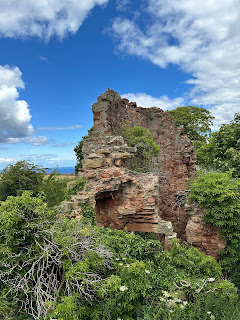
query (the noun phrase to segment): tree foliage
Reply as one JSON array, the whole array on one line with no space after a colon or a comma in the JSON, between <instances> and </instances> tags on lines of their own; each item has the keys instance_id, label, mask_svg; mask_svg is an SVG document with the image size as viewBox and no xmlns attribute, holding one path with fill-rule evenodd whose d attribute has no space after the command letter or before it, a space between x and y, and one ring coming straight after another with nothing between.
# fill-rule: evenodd
<instances>
[{"instance_id":1,"label":"tree foliage","mask_svg":"<svg viewBox=\"0 0 240 320\"><path fill-rule=\"evenodd\" d=\"M5 200L9 196L17 196L22 194L26 190L31 190L34 196L38 194L41 185L45 174L45 170L41 166L35 165L23 160L24 161L17 161L14 165L10 164L3 170L0 176L0 200Z\"/></svg>"},{"instance_id":2,"label":"tree foliage","mask_svg":"<svg viewBox=\"0 0 240 320\"><path fill-rule=\"evenodd\" d=\"M214 118L207 109L193 106L186 106L182 107L179 107L174 110L168 111L170 115L174 117L176 125L183 128L185 133L189 138L192 141L196 144L200 142L206 142L211 132L211 128L212 122Z\"/></svg>"},{"instance_id":3,"label":"tree foliage","mask_svg":"<svg viewBox=\"0 0 240 320\"><path fill-rule=\"evenodd\" d=\"M224 124L220 127L219 131L212 133L211 138L208 144L204 144L199 148L197 152L198 160L199 165L209 169L219 170L224 172L228 171L232 171L234 177L240 177L240 113L236 114L234 118L229 124Z\"/></svg>"}]
</instances>

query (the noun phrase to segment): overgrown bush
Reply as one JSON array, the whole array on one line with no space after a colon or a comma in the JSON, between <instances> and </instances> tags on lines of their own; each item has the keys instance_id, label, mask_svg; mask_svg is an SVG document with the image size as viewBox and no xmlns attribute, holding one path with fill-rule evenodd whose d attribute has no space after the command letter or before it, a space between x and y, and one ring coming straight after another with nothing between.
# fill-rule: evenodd
<instances>
[{"instance_id":1,"label":"overgrown bush","mask_svg":"<svg viewBox=\"0 0 240 320\"><path fill-rule=\"evenodd\" d=\"M133 160L129 160L130 164L130 169L134 171L143 172L148 172L150 168L150 163L152 158L157 156L160 151L160 147L155 143L149 130L145 128L140 126L136 126L132 128L127 129L127 125L123 122L121 126L122 130L122 134L125 140L129 145L137 148L137 152L138 156Z\"/></svg>"},{"instance_id":2,"label":"overgrown bush","mask_svg":"<svg viewBox=\"0 0 240 320\"><path fill-rule=\"evenodd\" d=\"M191 184L191 192L190 197L198 202L202 208L206 208L204 219L220 228L222 232L222 236L227 240L227 247L221 254L221 263L223 268L227 270L234 281L240 289L240 197L239 193L240 187L240 179L233 179L231 173L211 172L207 173L201 172L196 180L193 180Z\"/></svg>"},{"instance_id":3,"label":"overgrown bush","mask_svg":"<svg viewBox=\"0 0 240 320\"><path fill-rule=\"evenodd\" d=\"M49 209L41 197L32 197L30 192L25 192L22 196L9 198L0 205L0 315L5 315L12 320L42 319L73 320L104 320L121 319L125 320L148 319L163 320L194 319L234 319L240 318L236 289L233 284L221 279L221 268L212 257L207 257L196 249L182 245L177 241L173 242L170 251L163 252L159 241L150 238L145 240L139 235L131 234L125 231L92 226L87 218L83 220L60 218L61 212Z\"/></svg>"},{"instance_id":4,"label":"overgrown bush","mask_svg":"<svg viewBox=\"0 0 240 320\"><path fill-rule=\"evenodd\" d=\"M211 138L207 144L203 143L197 151L198 164L205 168L219 170L223 172L227 172L231 171L234 177L240 177L240 113L236 113L233 120L228 124L223 124L218 131L211 134Z\"/></svg>"},{"instance_id":5,"label":"overgrown bush","mask_svg":"<svg viewBox=\"0 0 240 320\"><path fill-rule=\"evenodd\" d=\"M69 191L69 194L72 195L76 195L78 192L83 190L85 183L84 178L80 178L76 180L72 185Z\"/></svg>"},{"instance_id":6,"label":"overgrown bush","mask_svg":"<svg viewBox=\"0 0 240 320\"><path fill-rule=\"evenodd\" d=\"M65 177L61 176L56 168L50 175L43 180L40 190L44 193L45 197L45 200L50 208L61 204L61 202L62 202L68 198L69 194L67 187L68 182L72 181L76 177L70 178L72 177Z\"/></svg>"},{"instance_id":7,"label":"overgrown bush","mask_svg":"<svg viewBox=\"0 0 240 320\"><path fill-rule=\"evenodd\" d=\"M0 175L0 200L6 200L8 196L18 196L22 194L26 190L30 190L35 196L39 193L41 185L45 175L45 171L41 166L35 165L23 160L24 161L19 161L14 164L10 164L4 169Z\"/></svg>"}]
</instances>

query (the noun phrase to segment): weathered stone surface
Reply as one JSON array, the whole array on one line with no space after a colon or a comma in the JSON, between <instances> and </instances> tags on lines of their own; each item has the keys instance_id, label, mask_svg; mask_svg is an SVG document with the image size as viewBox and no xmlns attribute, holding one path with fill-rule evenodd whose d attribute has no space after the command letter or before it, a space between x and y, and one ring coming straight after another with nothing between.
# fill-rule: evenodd
<instances>
[{"instance_id":1,"label":"weathered stone surface","mask_svg":"<svg viewBox=\"0 0 240 320\"><path fill-rule=\"evenodd\" d=\"M95 168L99 168L103 166L105 163L104 159L100 158L101 159L98 158L94 159L83 159L82 164L83 169Z\"/></svg>"},{"instance_id":2,"label":"weathered stone surface","mask_svg":"<svg viewBox=\"0 0 240 320\"><path fill-rule=\"evenodd\" d=\"M94 125L91 137L83 140L83 172L86 183L85 190L74 197L73 202L80 202L89 199L95 204L95 209L100 225L113 227L119 229L126 228L131 231L153 232L162 234L161 238L165 248L169 248L171 238L177 237L188 242L208 254L218 257L218 250L224 248L225 242L219 238L219 230L213 226L203 222L202 215L196 206L186 207L182 202L186 197L186 182L195 172L195 156L192 144L184 133L182 128L177 128L174 123L174 119L166 112L156 107L145 109L137 106L135 102L130 102L126 99L122 99L118 93L108 89L105 93L99 96L96 103L92 107L94 118ZM158 157L154 158L150 165L151 173L147 174L131 173L127 168L127 159L134 159L137 151L135 147L128 146L121 135L121 125L122 121L129 127L139 125L146 128L150 131L155 142L161 149Z\"/></svg>"},{"instance_id":3,"label":"weathered stone surface","mask_svg":"<svg viewBox=\"0 0 240 320\"><path fill-rule=\"evenodd\" d=\"M186 228L186 239L188 243L198 248L205 253L214 256L217 260L219 257L219 251L223 250L227 245L225 240L220 237L220 230L216 227L208 223L203 220L204 209L199 208L197 202L190 203L186 207L189 218Z\"/></svg>"}]
</instances>

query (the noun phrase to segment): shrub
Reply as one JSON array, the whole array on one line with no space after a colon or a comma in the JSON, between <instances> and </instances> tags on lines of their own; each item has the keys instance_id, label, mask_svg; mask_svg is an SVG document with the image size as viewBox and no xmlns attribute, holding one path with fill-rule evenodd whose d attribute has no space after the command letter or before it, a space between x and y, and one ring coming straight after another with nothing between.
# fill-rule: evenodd
<instances>
[{"instance_id":1,"label":"shrub","mask_svg":"<svg viewBox=\"0 0 240 320\"><path fill-rule=\"evenodd\" d=\"M199 175L197 180L192 181L191 186L191 192L190 197L198 202L202 208L206 208L204 219L208 222L214 224L222 230L222 234L227 241L227 247L221 254L221 263L223 268L227 270L234 280L236 284L240 287L240 229L240 196L239 198L240 183L240 179L233 179L231 173L211 172L207 173L201 172Z\"/></svg>"},{"instance_id":2,"label":"shrub","mask_svg":"<svg viewBox=\"0 0 240 320\"><path fill-rule=\"evenodd\" d=\"M83 190L85 183L84 178L79 178L81 179L77 179L72 185L69 191L69 194L72 195L76 195L78 192Z\"/></svg>"},{"instance_id":3,"label":"shrub","mask_svg":"<svg viewBox=\"0 0 240 320\"><path fill-rule=\"evenodd\" d=\"M140 126L136 126L127 130L126 124L122 123L122 134L127 143L131 146L137 147L137 153L138 155L136 159L130 161L130 167L133 171L144 172L148 172L150 168L150 163L152 158L158 155L160 151L160 146L156 145L149 130L145 128Z\"/></svg>"},{"instance_id":4,"label":"shrub","mask_svg":"<svg viewBox=\"0 0 240 320\"><path fill-rule=\"evenodd\" d=\"M57 169L55 169L50 175L43 180L40 190L44 193L45 197L45 201L46 201L49 207L52 207L60 205L63 201L67 199L69 194L67 189L67 185L69 181L71 181L76 178L72 178L62 177L59 173Z\"/></svg>"}]
</instances>

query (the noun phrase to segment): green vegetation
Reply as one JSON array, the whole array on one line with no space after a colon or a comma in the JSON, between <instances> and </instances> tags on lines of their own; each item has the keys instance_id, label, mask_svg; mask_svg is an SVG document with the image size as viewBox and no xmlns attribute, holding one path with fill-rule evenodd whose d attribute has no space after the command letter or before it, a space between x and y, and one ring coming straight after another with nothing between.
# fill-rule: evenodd
<instances>
[{"instance_id":1,"label":"green vegetation","mask_svg":"<svg viewBox=\"0 0 240 320\"><path fill-rule=\"evenodd\" d=\"M196 249L174 241L170 251L163 252L159 241L151 239L144 240L141 236L132 234L122 230L114 230L91 226L87 220L79 221L75 219L57 218L59 212L49 209L41 197L32 197L30 192L25 192L21 197L9 197L0 207L0 248L0 269L1 285L0 314L7 315L9 320L30 319L86 320L115 319L133 320L138 319L191 319L234 319L239 319L238 298L234 285L227 281L221 279L221 267L212 257L207 257Z\"/></svg>"},{"instance_id":2,"label":"green vegetation","mask_svg":"<svg viewBox=\"0 0 240 320\"><path fill-rule=\"evenodd\" d=\"M45 197L45 200L50 208L59 205L69 197L72 193L67 190L67 184L74 179L76 179L75 177L71 178L72 177L62 177L59 173L57 169L55 169L52 173L43 180L40 190L44 193ZM79 183L77 179L75 183Z\"/></svg>"},{"instance_id":3,"label":"green vegetation","mask_svg":"<svg viewBox=\"0 0 240 320\"><path fill-rule=\"evenodd\" d=\"M78 193L76 192L82 191L83 187L84 189L84 185L85 183L84 178L80 178L76 180L72 185L69 191L69 194L71 195L75 195Z\"/></svg>"},{"instance_id":4,"label":"green vegetation","mask_svg":"<svg viewBox=\"0 0 240 320\"><path fill-rule=\"evenodd\" d=\"M186 106L184 107L179 107L173 110L168 111L170 115L174 117L176 125L184 128L184 132L195 145L202 142L206 143L211 132L211 127L214 118L207 109L193 106Z\"/></svg>"},{"instance_id":5,"label":"green vegetation","mask_svg":"<svg viewBox=\"0 0 240 320\"><path fill-rule=\"evenodd\" d=\"M127 129L127 125L124 123L122 123L122 134L125 140L129 145L137 148L137 153L138 155L136 159L130 160L130 166L131 170L139 172L148 172L149 170L151 159L155 156L157 156L160 151L160 146L156 145L149 130L140 126L136 126L133 128Z\"/></svg>"},{"instance_id":6,"label":"green vegetation","mask_svg":"<svg viewBox=\"0 0 240 320\"><path fill-rule=\"evenodd\" d=\"M25 161L20 161L13 165L9 165L5 168L1 174L0 179L0 201L6 200L8 196L20 196L25 190L31 191L32 195L36 196L41 193L45 201L48 205L50 207L58 206L64 201L68 199L70 195L75 194L79 191L81 191L84 185L83 179L78 179L78 180L74 177L65 177L58 173L58 169L55 169L54 172L47 176L45 169L39 166L29 163ZM76 181L73 185L71 192L67 190L67 183L75 179Z\"/></svg>"},{"instance_id":7,"label":"green vegetation","mask_svg":"<svg viewBox=\"0 0 240 320\"><path fill-rule=\"evenodd\" d=\"M88 134L87 135L82 137L82 140L78 142L78 144L74 149L75 154L76 156L77 162L75 168L75 173L76 175L81 167L82 169L83 152L82 153L83 144L83 140L89 138L91 134L92 130L93 132L93 127L92 127L88 130Z\"/></svg>"},{"instance_id":8,"label":"green vegetation","mask_svg":"<svg viewBox=\"0 0 240 320\"><path fill-rule=\"evenodd\" d=\"M239 194L240 186L240 179L233 179L231 173L210 172L208 173L201 172L197 180L192 181L191 188L191 193L190 195L191 199L198 201L201 207L206 208L205 217L204 215L205 220L221 228L222 234L227 241L227 247L221 254L221 264L224 269L227 270L235 283L240 289L240 198Z\"/></svg>"},{"instance_id":9,"label":"green vegetation","mask_svg":"<svg viewBox=\"0 0 240 320\"><path fill-rule=\"evenodd\" d=\"M160 242L150 235L132 234L124 230L115 230L96 226L96 218L92 203L88 201L82 204L82 220L64 218L59 205L65 199L83 189L85 180L79 179L73 182L71 190L67 191L68 178L62 178L57 171L46 177L44 169L24 161L8 166L3 171L0 182L0 212L0 319L11 320L168 320L240 320L239 294L240 284L240 199L239 158L240 116L236 114L234 120L228 125L223 125L217 133L213 133L208 143L206 143L209 131L205 125L200 130L193 126L189 133L198 143L198 160L203 166L220 170L209 172L200 171L197 178L192 179L191 186L190 199L198 202L201 207L206 209L204 219L220 228L222 236L227 240L227 248L221 252L220 264L212 257L206 256L197 249L174 239L170 251L163 251ZM130 146L137 146L138 158L133 167L135 171L145 172L149 170L151 158L157 155L161 149L155 144L149 131L139 126L128 129L123 123L122 128L124 138ZM77 151L81 163L82 145L80 141ZM231 281L223 280L222 273L224 269ZM204 121L211 121L206 112Z\"/></svg>"},{"instance_id":10,"label":"green vegetation","mask_svg":"<svg viewBox=\"0 0 240 320\"><path fill-rule=\"evenodd\" d=\"M234 177L240 177L240 113L236 114L234 118L229 124L224 124L220 127L219 131L213 133L210 140L208 144L202 144L197 152L198 160L199 165L209 169L219 170L224 172L231 171Z\"/></svg>"},{"instance_id":11,"label":"green vegetation","mask_svg":"<svg viewBox=\"0 0 240 320\"><path fill-rule=\"evenodd\" d=\"M45 175L45 170L39 166L29 163L26 161L19 161L13 165L8 165L2 172L0 178L0 200L6 200L8 196L18 196L22 194L26 190L31 190L34 196L38 194Z\"/></svg>"}]
</instances>

